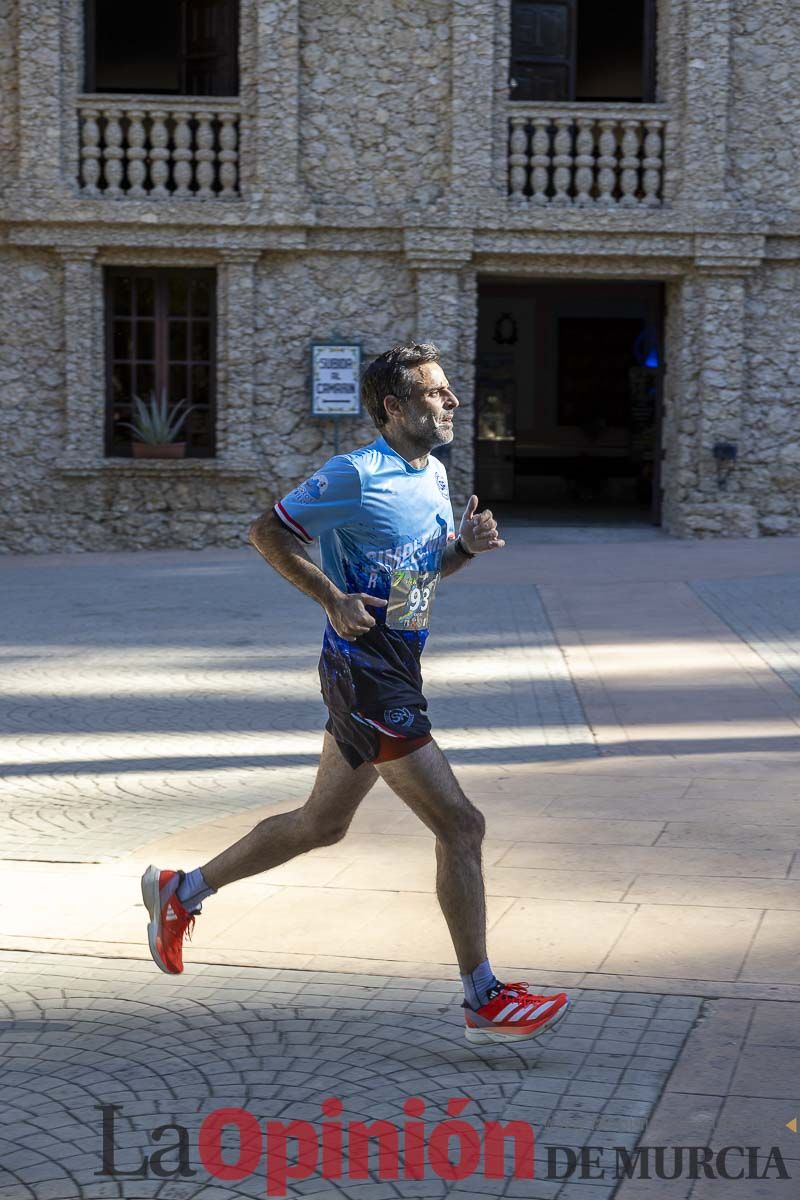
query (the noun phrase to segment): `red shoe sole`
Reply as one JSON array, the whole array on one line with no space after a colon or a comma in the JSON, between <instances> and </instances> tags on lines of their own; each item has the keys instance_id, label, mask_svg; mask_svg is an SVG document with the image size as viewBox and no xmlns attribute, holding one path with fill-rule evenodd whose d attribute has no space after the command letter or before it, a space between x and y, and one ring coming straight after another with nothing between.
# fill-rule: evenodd
<instances>
[{"instance_id":1,"label":"red shoe sole","mask_svg":"<svg viewBox=\"0 0 800 1200\"><path fill-rule=\"evenodd\" d=\"M158 948L158 940L160 933L161 918L160 899L160 870L151 864L142 876L141 882L142 900L151 918L148 927L148 945L153 960L162 972L173 975L181 973L169 968L161 957Z\"/></svg>"}]
</instances>

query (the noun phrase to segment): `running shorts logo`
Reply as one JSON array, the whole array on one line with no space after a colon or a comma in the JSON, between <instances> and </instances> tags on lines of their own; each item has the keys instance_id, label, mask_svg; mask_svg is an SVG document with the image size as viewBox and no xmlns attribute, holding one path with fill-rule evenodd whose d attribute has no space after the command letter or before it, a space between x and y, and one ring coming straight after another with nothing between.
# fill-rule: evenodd
<instances>
[{"instance_id":1,"label":"running shorts logo","mask_svg":"<svg viewBox=\"0 0 800 1200\"><path fill-rule=\"evenodd\" d=\"M393 725L402 728L409 728L413 723L414 718L412 712L405 707L385 709L384 718L387 724Z\"/></svg>"},{"instance_id":2,"label":"running shorts logo","mask_svg":"<svg viewBox=\"0 0 800 1200\"><path fill-rule=\"evenodd\" d=\"M293 493L293 498L300 502L308 502L321 499L328 487L328 478L323 474L317 474L298 486Z\"/></svg>"}]
</instances>

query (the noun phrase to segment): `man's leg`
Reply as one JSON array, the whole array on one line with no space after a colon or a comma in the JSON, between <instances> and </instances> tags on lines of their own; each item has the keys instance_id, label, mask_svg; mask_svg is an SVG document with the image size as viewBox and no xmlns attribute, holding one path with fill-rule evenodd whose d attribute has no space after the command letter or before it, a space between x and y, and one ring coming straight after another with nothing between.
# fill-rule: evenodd
<instances>
[{"instance_id":1,"label":"man's leg","mask_svg":"<svg viewBox=\"0 0 800 1200\"><path fill-rule=\"evenodd\" d=\"M326 732L319 766L311 794L302 808L266 818L244 837L203 866L186 875L182 872L149 867L142 878L142 897L151 919L148 928L149 947L155 962L166 973L177 974L183 971L182 943L205 896L232 882L269 869L317 847L333 844L344 836L359 805L377 779L376 769L368 763L354 770L343 757L333 737Z\"/></svg>"},{"instance_id":2,"label":"man's leg","mask_svg":"<svg viewBox=\"0 0 800 1200\"><path fill-rule=\"evenodd\" d=\"M495 977L486 955L486 908L480 851L485 827L483 816L465 796L435 740L404 757L376 765L379 772L395 792L436 835L437 895L453 941L465 991L465 1035L472 1043L532 1039L559 1023L570 1006L567 994L541 995L530 993L524 983L501 984Z\"/></svg>"},{"instance_id":3,"label":"man's leg","mask_svg":"<svg viewBox=\"0 0 800 1200\"><path fill-rule=\"evenodd\" d=\"M481 847L485 825L482 815L463 793L447 760L434 740L407 756L377 765L378 771L392 789L436 835L436 882L437 896L451 935L461 973L467 975L486 959L486 910L481 858Z\"/></svg>"},{"instance_id":4,"label":"man's leg","mask_svg":"<svg viewBox=\"0 0 800 1200\"><path fill-rule=\"evenodd\" d=\"M266 818L244 837L203 866L201 870L208 887L216 890L234 881L269 869L315 848L333 844L343 838L359 805L377 780L377 772L370 763L353 770L345 760L332 736L326 730L320 762L311 794L305 804L300 808Z\"/></svg>"}]
</instances>

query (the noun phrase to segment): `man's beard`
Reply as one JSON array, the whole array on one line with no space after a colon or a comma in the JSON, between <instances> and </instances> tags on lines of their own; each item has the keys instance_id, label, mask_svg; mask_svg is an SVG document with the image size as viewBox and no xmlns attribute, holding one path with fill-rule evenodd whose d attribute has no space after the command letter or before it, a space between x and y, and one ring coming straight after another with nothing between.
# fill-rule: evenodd
<instances>
[{"instance_id":1,"label":"man's beard","mask_svg":"<svg viewBox=\"0 0 800 1200\"><path fill-rule=\"evenodd\" d=\"M422 453L426 453L440 446L447 445L453 441L454 435L454 425L440 425L432 420L428 422L422 423L413 430L410 435Z\"/></svg>"}]
</instances>

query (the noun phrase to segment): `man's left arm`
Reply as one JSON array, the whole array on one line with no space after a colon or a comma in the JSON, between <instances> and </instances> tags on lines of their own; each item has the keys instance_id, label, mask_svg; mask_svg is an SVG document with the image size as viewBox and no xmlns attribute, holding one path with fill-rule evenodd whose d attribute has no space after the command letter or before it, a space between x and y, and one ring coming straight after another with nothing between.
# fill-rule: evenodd
<instances>
[{"instance_id":1,"label":"man's left arm","mask_svg":"<svg viewBox=\"0 0 800 1200\"><path fill-rule=\"evenodd\" d=\"M472 495L467 503L456 538L448 544L443 554L441 571L443 577L449 576L463 567L479 554L504 547L506 542L499 536L497 524L489 510L478 513L478 496Z\"/></svg>"}]
</instances>

